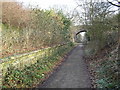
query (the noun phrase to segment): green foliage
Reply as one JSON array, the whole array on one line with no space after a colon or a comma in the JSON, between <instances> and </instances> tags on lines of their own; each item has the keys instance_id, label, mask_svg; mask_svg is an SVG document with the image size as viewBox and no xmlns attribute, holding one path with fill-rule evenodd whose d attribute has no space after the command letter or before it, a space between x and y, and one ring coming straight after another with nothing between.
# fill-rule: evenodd
<instances>
[{"instance_id":1,"label":"green foliage","mask_svg":"<svg viewBox=\"0 0 120 90\"><path fill-rule=\"evenodd\" d=\"M109 47L113 45L118 43L118 14L114 14L113 12L115 11L111 11L111 5L109 3L105 2L95 2L90 4L93 6L89 7L89 8L87 12L86 12L88 16L87 18L90 20L86 21L89 24L86 24L85 28L88 30L87 35L87 37L89 37L95 48L92 48L97 50L95 51L98 51L105 47ZM113 13L112 15L111 12Z\"/></svg>"},{"instance_id":2,"label":"green foliage","mask_svg":"<svg viewBox=\"0 0 120 90\"><path fill-rule=\"evenodd\" d=\"M87 47L86 51L85 49L85 53L87 53L86 55L90 57L93 55L93 57L88 59L90 60L90 68L93 68L90 70L94 70L95 75L94 79L96 79L92 82L95 82L97 86L95 87L98 88L119 88L119 86L120 80L118 79L119 75L119 70L118 63L117 59L118 61L118 49L116 47L112 48L113 50L106 53L105 54L106 49L104 52L102 51L94 55L89 53L89 52L87 51L91 49L91 45L90 47Z\"/></svg>"},{"instance_id":3,"label":"green foliage","mask_svg":"<svg viewBox=\"0 0 120 90\"><path fill-rule=\"evenodd\" d=\"M91 61L90 61L92 65L89 65L95 70L96 74L96 77L95 77L98 89L99 88L119 88L119 85L120 81L118 80L118 76L119 74L117 62L118 58L118 53L115 53L119 51L117 51L113 53L111 53L111 49L112 51L114 47L116 50L119 43L119 35L118 31L119 23L118 21L119 13L114 13L112 12L116 12L111 9L112 6L107 2L103 2L99 1L101 2L90 2L91 4L87 12L88 17L87 18L89 19L86 25L87 31L88 29L87 36L88 37L90 37L90 41L86 47L86 51L85 49L86 55L87 55L91 57Z\"/></svg>"},{"instance_id":4,"label":"green foliage","mask_svg":"<svg viewBox=\"0 0 120 90\"><path fill-rule=\"evenodd\" d=\"M113 60L111 61L106 61L102 62L101 67L99 67L97 75L98 73L99 77L99 78L97 82L98 86L98 87L102 88L106 88L104 87L109 88L118 88L119 86L118 73L117 75L118 72L116 66L117 66L117 62Z\"/></svg>"},{"instance_id":5,"label":"green foliage","mask_svg":"<svg viewBox=\"0 0 120 90\"><path fill-rule=\"evenodd\" d=\"M15 24L11 22L9 26L9 22L3 23L2 31L3 43L2 45L3 49L3 57L9 56L13 54L23 53L46 47L53 46L61 44L68 42L70 42L70 27L71 23L70 19L66 18L68 17L64 15L62 11L56 11L52 9L50 10L44 10L36 8L32 9L29 9L29 12L27 13L27 9L24 10L25 12L26 13L29 14L29 19L30 20L26 21L25 27L24 25L19 27L11 24ZM12 21L16 22L14 21L15 17L14 16ZM19 23L25 23L21 21L20 22L16 21ZM14 11L14 10L10 12L8 13L13 13ZM8 17L12 17L11 15ZM23 17L22 19L24 20ZM6 14L8 14L7 12Z\"/></svg>"},{"instance_id":6,"label":"green foliage","mask_svg":"<svg viewBox=\"0 0 120 90\"><path fill-rule=\"evenodd\" d=\"M8 72L6 72L6 74L3 79L3 88L27 88L34 87L32 86L38 84L38 82L40 82L47 77L47 73L51 72L56 64L58 62L59 62L60 59L63 58L64 55L69 52L74 45L72 43L68 43L70 44L59 46L59 47L57 46L53 48L55 48L53 52L51 52L49 56L48 53L46 56L37 60L37 63L33 64L29 66L27 66L23 69L22 70L18 69L15 68L11 66L8 68Z\"/></svg>"}]
</instances>

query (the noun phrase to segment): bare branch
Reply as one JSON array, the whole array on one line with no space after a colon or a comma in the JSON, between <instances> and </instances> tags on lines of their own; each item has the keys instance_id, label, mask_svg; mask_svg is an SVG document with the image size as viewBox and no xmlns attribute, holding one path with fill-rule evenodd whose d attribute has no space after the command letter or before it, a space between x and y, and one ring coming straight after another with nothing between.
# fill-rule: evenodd
<instances>
[{"instance_id":1,"label":"bare branch","mask_svg":"<svg viewBox=\"0 0 120 90\"><path fill-rule=\"evenodd\" d=\"M108 1L110 0L107 0L111 5L115 6L120 7L120 2L118 1L117 0L118 4L113 4L115 3Z\"/></svg>"}]
</instances>

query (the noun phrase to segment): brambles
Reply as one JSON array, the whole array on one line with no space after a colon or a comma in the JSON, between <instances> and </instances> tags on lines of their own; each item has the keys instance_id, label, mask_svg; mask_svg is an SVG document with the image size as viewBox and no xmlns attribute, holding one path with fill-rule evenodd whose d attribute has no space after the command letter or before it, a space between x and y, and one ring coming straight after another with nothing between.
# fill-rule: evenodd
<instances>
[{"instance_id":1,"label":"brambles","mask_svg":"<svg viewBox=\"0 0 120 90\"><path fill-rule=\"evenodd\" d=\"M26 8L23 8L22 4L17 2L2 2L2 23L8 26L10 26L18 28L22 28L26 27L28 22L29 22L30 18L29 14L30 16L30 10Z\"/></svg>"},{"instance_id":2,"label":"brambles","mask_svg":"<svg viewBox=\"0 0 120 90\"><path fill-rule=\"evenodd\" d=\"M53 9L49 10L44 10L36 8L26 8L22 6L23 5L17 2L3 2L2 15L2 53L2 57L6 57L15 54L23 53L39 49L65 43L68 42L70 42L70 29L71 21L64 15L62 11L58 11Z\"/></svg>"},{"instance_id":3,"label":"brambles","mask_svg":"<svg viewBox=\"0 0 120 90\"><path fill-rule=\"evenodd\" d=\"M88 36L90 37L90 41L86 47L85 53L86 51L86 56L88 57L87 62L89 62L92 74L93 74L95 80L92 81L96 84L95 88L119 88L119 84L120 82L118 79L117 81L119 74L119 68L117 64L118 64L119 56L118 58L119 51L118 53L119 41L119 20L118 22L119 17L119 13L115 11L118 11L113 9L112 10L113 6L110 3L106 2L100 2L102 1L95 2L91 0L89 3L85 3L86 6L90 8L85 8L86 19L85 28L88 30L87 35ZM114 52L112 51L117 50Z\"/></svg>"},{"instance_id":4,"label":"brambles","mask_svg":"<svg viewBox=\"0 0 120 90\"><path fill-rule=\"evenodd\" d=\"M61 46L58 46L54 47L54 51L49 54L51 55L46 54L44 57L37 60L37 63L33 64L29 66L27 66L23 69L22 70L18 68L14 68L13 66L9 66L8 71L6 72L4 77L3 78L3 86L1 87L6 88L28 88L35 87L34 85L38 84L39 81L41 83L48 75L48 73L53 71L53 70L58 64L64 56L65 55L71 50L74 45L71 43Z\"/></svg>"},{"instance_id":5,"label":"brambles","mask_svg":"<svg viewBox=\"0 0 120 90\"><path fill-rule=\"evenodd\" d=\"M73 45L72 42L69 46L70 40L70 30L69 30L71 23L70 19L69 19L64 15L62 11L48 10L44 10L36 8L27 8L23 7L21 3L15 2L3 2L2 13L2 55L0 58L4 58L2 59L5 60L4 57L8 57L9 62L10 61L8 56L14 55L13 56L17 57L16 53L17 54L26 53L27 51L27 54L23 55L23 61L26 61L26 63L20 61L16 62L18 66L18 68L13 67L11 66L16 58L12 57L10 58L14 60L13 62L7 63L8 70L5 69L6 71L3 76L3 88L7 88L16 87L18 88L23 87L32 87L34 83L35 84L39 82L38 81L43 79L46 77L47 73L51 72L55 66L59 62L58 60L71 49ZM30 56L28 55L30 51L35 51L45 48L47 48L50 47L54 49L54 51L52 50L51 49L49 54L46 50L43 55L36 53L30 54ZM36 64L36 60L38 55L41 57L39 59ZM66 46L59 46L61 45L65 44L64 45ZM17 59L20 60L20 59L21 58ZM31 62L28 61L31 60Z\"/></svg>"}]
</instances>

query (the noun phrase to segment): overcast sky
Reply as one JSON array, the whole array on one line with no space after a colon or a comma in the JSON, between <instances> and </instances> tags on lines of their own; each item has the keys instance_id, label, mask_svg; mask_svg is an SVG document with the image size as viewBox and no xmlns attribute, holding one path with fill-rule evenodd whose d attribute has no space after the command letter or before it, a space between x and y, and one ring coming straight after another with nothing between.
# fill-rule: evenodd
<instances>
[{"instance_id":1,"label":"overcast sky","mask_svg":"<svg viewBox=\"0 0 120 90\"><path fill-rule=\"evenodd\" d=\"M49 9L49 8L54 6L63 7L61 6L66 7L68 7L70 9L74 9L77 5L75 1L76 0L18 0L16 1L23 2L24 5L28 5L29 4L33 6L39 5L37 6L43 9Z\"/></svg>"}]
</instances>

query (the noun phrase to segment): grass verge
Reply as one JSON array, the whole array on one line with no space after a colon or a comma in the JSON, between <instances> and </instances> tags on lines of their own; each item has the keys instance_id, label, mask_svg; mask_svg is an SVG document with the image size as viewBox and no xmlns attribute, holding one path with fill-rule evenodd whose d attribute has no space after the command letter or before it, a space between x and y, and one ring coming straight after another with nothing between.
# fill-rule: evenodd
<instances>
[{"instance_id":1,"label":"grass verge","mask_svg":"<svg viewBox=\"0 0 120 90\"><path fill-rule=\"evenodd\" d=\"M45 78L46 78L50 75L48 74L51 73L54 69L56 66L60 64L63 57L72 49L74 45L72 44L68 44L70 45L65 45L64 47L60 47L56 48L54 52L52 52L52 55L48 56L50 55L47 55L43 58L41 59L43 60L39 59L38 58L37 63L30 65L32 66L27 66L22 70L16 69L13 67L12 66L8 68L8 70L5 75L3 79L2 88L28 88L37 87L35 86L39 83L42 83Z\"/></svg>"}]
</instances>

